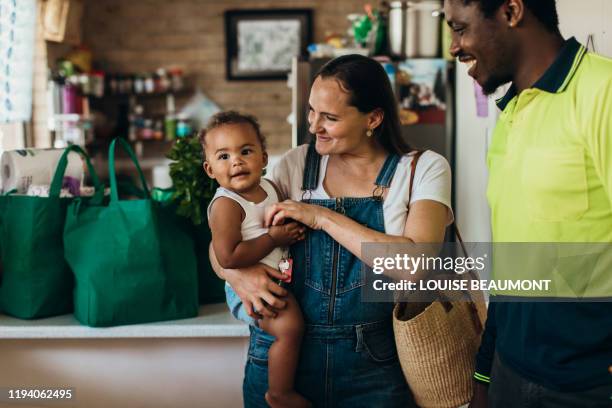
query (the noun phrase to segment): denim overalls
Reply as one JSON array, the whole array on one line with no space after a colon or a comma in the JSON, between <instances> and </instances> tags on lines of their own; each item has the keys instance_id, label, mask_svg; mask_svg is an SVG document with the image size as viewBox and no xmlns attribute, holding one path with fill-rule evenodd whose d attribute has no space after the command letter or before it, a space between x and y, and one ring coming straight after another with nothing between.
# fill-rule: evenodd
<instances>
[{"instance_id":1,"label":"denim overalls","mask_svg":"<svg viewBox=\"0 0 612 408\"><path fill-rule=\"evenodd\" d=\"M304 241L294 245L291 250L295 269L292 290L300 305L306 325L296 380L296 390L317 407L416 407L399 365L393 336L391 303L366 303L361 301L361 290L364 283L361 261L324 232L311 230ZM396 155L389 155L376 181L373 197L320 199L302 199L303 202L330 208L371 229L384 232L382 192L389 186L400 157ZM255 327L251 327L251 335L243 389L245 407L266 407L264 396L268 386L267 357L273 337ZM321 158L311 143L307 155L302 187L305 195L316 188Z\"/></svg>"}]
</instances>

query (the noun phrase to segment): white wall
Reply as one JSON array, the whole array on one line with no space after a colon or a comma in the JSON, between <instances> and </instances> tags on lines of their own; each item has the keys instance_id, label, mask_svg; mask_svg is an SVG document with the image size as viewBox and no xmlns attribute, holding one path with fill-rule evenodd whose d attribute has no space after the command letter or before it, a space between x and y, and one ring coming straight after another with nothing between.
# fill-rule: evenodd
<instances>
[{"instance_id":1,"label":"white wall","mask_svg":"<svg viewBox=\"0 0 612 408\"><path fill-rule=\"evenodd\" d=\"M454 177L455 187L455 214L457 225L465 242L487 242L491 240L490 223L489 224L490 213L486 197L487 176L486 157L491 133L494 128L497 115L497 109L492 99L488 101L489 118L479 118L476 114L476 101L473 78L468 77L466 64L457 64L456 76L457 96L456 106L457 104L456 129L457 134L456 147L456 164Z\"/></svg>"},{"instance_id":2,"label":"white wall","mask_svg":"<svg viewBox=\"0 0 612 408\"><path fill-rule=\"evenodd\" d=\"M612 57L612 1L608 0L557 0L557 6L559 14L561 32L566 37L575 36L579 42L586 45L589 34L592 34L594 39L595 51L600 54Z\"/></svg>"}]
</instances>

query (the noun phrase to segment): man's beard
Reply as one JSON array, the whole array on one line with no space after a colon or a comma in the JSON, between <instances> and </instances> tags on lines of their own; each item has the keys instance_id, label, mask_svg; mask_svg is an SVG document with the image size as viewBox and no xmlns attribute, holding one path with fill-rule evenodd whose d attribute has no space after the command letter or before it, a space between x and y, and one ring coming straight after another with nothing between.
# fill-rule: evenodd
<instances>
[{"instance_id":1,"label":"man's beard","mask_svg":"<svg viewBox=\"0 0 612 408\"><path fill-rule=\"evenodd\" d=\"M488 78L482 86L483 93L488 96L493 94L500 87L512 81L512 77L508 75L500 76L493 75Z\"/></svg>"}]
</instances>

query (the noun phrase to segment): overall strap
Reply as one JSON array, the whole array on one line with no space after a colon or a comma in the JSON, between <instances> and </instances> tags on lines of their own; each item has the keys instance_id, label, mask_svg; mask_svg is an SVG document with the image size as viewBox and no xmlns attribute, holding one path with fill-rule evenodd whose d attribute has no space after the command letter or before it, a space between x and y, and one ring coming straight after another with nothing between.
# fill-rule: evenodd
<instances>
[{"instance_id":1,"label":"overall strap","mask_svg":"<svg viewBox=\"0 0 612 408\"><path fill-rule=\"evenodd\" d=\"M309 144L308 150L305 163L305 167L303 177L302 187L301 188L303 192L316 189L318 181L319 175L321 157L316 151L315 146L315 142Z\"/></svg>"},{"instance_id":2,"label":"overall strap","mask_svg":"<svg viewBox=\"0 0 612 408\"><path fill-rule=\"evenodd\" d=\"M372 194L372 198L379 200L383 200L384 192L390 185L398 164L401 158L398 154L393 153L388 155L378 176L375 182L375 187Z\"/></svg>"},{"instance_id":3,"label":"overall strap","mask_svg":"<svg viewBox=\"0 0 612 408\"><path fill-rule=\"evenodd\" d=\"M395 154L388 155L378 176L375 182L376 186L379 186L385 188L389 187L397 166L400 160L400 155Z\"/></svg>"}]
</instances>

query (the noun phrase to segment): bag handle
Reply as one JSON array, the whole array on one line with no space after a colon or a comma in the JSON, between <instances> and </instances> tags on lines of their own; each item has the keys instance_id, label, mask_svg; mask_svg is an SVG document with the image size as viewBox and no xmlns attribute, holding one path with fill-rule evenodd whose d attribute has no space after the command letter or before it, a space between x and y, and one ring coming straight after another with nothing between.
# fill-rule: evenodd
<instances>
[{"instance_id":1,"label":"bag handle","mask_svg":"<svg viewBox=\"0 0 612 408\"><path fill-rule=\"evenodd\" d=\"M49 196L55 198L59 197L65 173L68 163L68 157L71 152L75 152L85 159L88 171L93 181L95 190L94 195L94 200L98 201L102 201L104 191L98 177L87 153L78 145L71 145L65 149L57 165L55 173L50 187Z\"/></svg>"},{"instance_id":2,"label":"bag handle","mask_svg":"<svg viewBox=\"0 0 612 408\"><path fill-rule=\"evenodd\" d=\"M468 290L463 292L469 299L468 306L470 310L470 316L477 333L482 333L484 329L483 323L478 312L476 305L476 300L472 294L473 293ZM458 242L459 242L465 257L469 257L468 253L463 240L460 233L455 221L453 223L453 228L457 238ZM473 270L469 270L466 274L470 276L473 279L478 279L477 274Z\"/></svg>"},{"instance_id":3,"label":"bag handle","mask_svg":"<svg viewBox=\"0 0 612 408\"><path fill-rule=\"evenodd\" d=\"M478 313L475 303L475 299L470 291L462 291L469 299L468 306L469 304L470 315L472 322L477 332L480 333L483 331L483 324ZM411 172L409 182L409 191L408 200L409 206L412 195L412 191L417 164L420 158L425 152L424 150L416 150L416 152L411 163ZM437 291L441 303L447 313L452 309L453 305L441 291ZM468 253L458 228L454 220L452 226L465 256L467 257ZM474 278L474 272L470 270L466 273Z\"/></svg>"},{"instance_id":4,"label":"bag handle","mask_svg":"<svg viewBox=\"0 0 612 408\"><path fill-rule=\"evenodd\" d=\"M411 172L409 182L408 202L408 206L410 203L412 197L412 192L416 169L417 164L420 158L425 152L424 150L416 150L416 152L411 163Z\"/></svg>"},{"instance_id":5,"label":"bag handle","mask_svg":"<svg viewBox=\"0 0 612 408\"><path fill-rule=\"evenodd\" d=\"M140 178L146 197L150 197L150 192L147 183L136 156L129 144L126 140L120 137L116 137L111 143L109 150L109 172L111 195L111 202L118 201L118 194L116 177L115 166L115 151L117 143L119 143L120 147L128 154L132 162L134 163Z\"/></svg>"}]
</instances>

